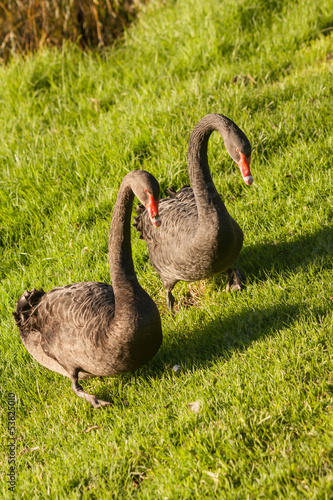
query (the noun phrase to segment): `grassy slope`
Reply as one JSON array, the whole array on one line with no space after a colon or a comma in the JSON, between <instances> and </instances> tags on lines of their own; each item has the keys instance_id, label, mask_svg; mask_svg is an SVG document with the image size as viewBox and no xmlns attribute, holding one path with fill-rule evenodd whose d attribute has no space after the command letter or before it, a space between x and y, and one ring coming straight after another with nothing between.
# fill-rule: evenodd
<instances>
[{"instance_id":1,"label":"grassy slope","mask_svg":"<svg viewBox=\"0 0 333 500\"><path fill-rule=\"evenodd\" d=\"M6 425L6 391L16 392L18 399L18 498L55 498L331 498L333 489L332 285L332 85L332 2L327 0L281 1L255 1L181 0L164 7L150 7L120 47L103 55L84 55L69 46L62 53L45 52L26 61L14 60L9 67L0 69L0 179L1 389L2 422ZM133 232L134 259L140 280L161 307L165 343L156 358L139 372L89 384L98 396L114 398L113 409L96 411L74 396L67 381L36 364L22 346L11 315L16 300L25 288L53 286L88 279L108 281L107 235L118 186L127 170L146 168L159 179L164 194L167 186L179 187L187 181L186 158L187 141L194 124L208 112L221 112L233 118L249 137L255 149L252 170L256 183L250 188L244 185L216 134L210 140L210 164L218 190L245 233L245 245L237 265L249 276L246 290L234 296L223 293L223 276L189 286L193 299L186 299L187 284L177 284L176 294L181 307L174 319L166 313L160 280L150 266L145 245ZM200 413L191 412L186 403L200 400ZM175 364L182 364L184 371L178 377L169 369ZM2 470L6 473L6 454L1 455ZM87 433L82 432L93 424L100 427ZM186 307L189 300L198 307Z\"/></svg>"}]
</instances>

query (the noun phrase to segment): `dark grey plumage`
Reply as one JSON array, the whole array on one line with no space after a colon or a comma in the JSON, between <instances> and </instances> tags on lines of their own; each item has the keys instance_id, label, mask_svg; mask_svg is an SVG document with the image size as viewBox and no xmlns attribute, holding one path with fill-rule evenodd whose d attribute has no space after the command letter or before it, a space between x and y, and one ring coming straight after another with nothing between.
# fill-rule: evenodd
<instances>
[{"instance_id":1,"label":"dark grey plumage","mask_svg":"<svg viewBox=\"0 0 333 500\"><path fill-rule=\"evenodd\" d=\"M78 383L78 378L83 379L96 376L107 376L137 369L152 358L158 350L162 341L161 321L157 307L151 298L140 285L136 277L133 264L130 239L130 223L134 193L145 204L150 199L157 209L159 194L159 185L152 175L144 171L134 171L127 175L120 186L113 214L109 239L109 260L113 287L105 283L93 282L83 282L55 288L45 294L42 289L25 292L18 301L14 315L23 343L32 356L42 365L71 379L73 391L96 407L111 404L86 393Z\"/></svg>"},{"instance_id":2,"label":"dark grey plumage","mask_svg":"<svg viewBox=\"0 0 333 500\"><path fill-rule=\"evenodd\" d=\"M245 182L250 185L253 181L250 170L251 145L245 135L234 122L221 114L209 114L200 120L194 129L189 140L188 155L189 176L192 187L185 186L177 192L169 190L170 198L160 200L159 211L163 224L159 232L150 226L148 216L144 207L140 206L137 211L139 215L135 218L134 225L147 244L151 263L160 275L167 293L167 304L172 311L174 300L171 290L178 281L194 281L206 278L222 271L229 271L229 286L236 288L240 286L240 274L238 270L232 270L231 266L239 255L243 242L243 234L241 229L228 212L212 181L208 163L207 150L209 137L214 130L219 131L223 138L228 153L239 166Z\"/></svg>"}]
</instances>

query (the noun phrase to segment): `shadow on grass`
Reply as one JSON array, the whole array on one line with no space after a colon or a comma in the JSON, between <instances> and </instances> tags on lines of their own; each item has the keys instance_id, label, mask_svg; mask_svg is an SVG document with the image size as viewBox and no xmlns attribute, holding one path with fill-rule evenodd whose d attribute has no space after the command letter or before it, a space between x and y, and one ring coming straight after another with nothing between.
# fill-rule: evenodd
<instances>
[{"instance_id":1,"label":"shadow on grass","mask_svg":"<svg viewBox=\"0 0 333 500\"><path fill-rule=\"evenodd\" d=\"M252 342L290 327L297 319L308 313L302 304L293 305L282 303L274 306L259 307L255 310L245 310L239 314L224 318L217 318L206 323L191 332L186 329L163 345L157 357L164 363L183 364L189 367L202 365L219 357L228 358L234 350L243 351L247 349ZM331 227L325 227L312 235L307 234L289 242L268 243L246 247L242 252L240 259L244 265L249 281L263 280L270 276L287 272L298 272L307 268L309 264L319 262L318 273L326 266L331 269L332 265L331 256L333 252L333 232ZM213 278L217 284L223 288L225 278L222 274ZM315 316L325 315L325 311L314 311Z\"/></svg>"},{"instance_id":2,"label":"shadow on grass","mask_svg":"<svg viewBox=\"0 0 333 500\"><path fill-rule=\"evenodd\" d=\"M306 234L294 239L291 241L286 241L263 243L255 245L247 245L245 240L243 248L237 263L249 281L264 280L271 274L290 272L298 272L303 269L304 270L312 263L320 262L321 268L326 263L322 260L327 258L327 265L331 267L332 265L330 257L333 252L333 228L327 226L312 234ZM213 279L216 284L223 287L226 280L225 275L216 275Z\"/></svg>"},{"instance_id":3,"label":"shadow on grass","mask_svg":"<svg viewBox=\"0 0 333 500\"><path fill-rule=\"evenodd\" d=\"M208 322L204 325L189 332L178 333L175 337L167 339L157 356L156 362L172 365L179 364L188 369L202 367L218 359L229 359L234 351L241 352L249 348L252 343L289 327L299 318L300 310L299 305L281 304L255 310L245 310L239 314L224 318L217 318Z\"/></svg>"}]
</instances>

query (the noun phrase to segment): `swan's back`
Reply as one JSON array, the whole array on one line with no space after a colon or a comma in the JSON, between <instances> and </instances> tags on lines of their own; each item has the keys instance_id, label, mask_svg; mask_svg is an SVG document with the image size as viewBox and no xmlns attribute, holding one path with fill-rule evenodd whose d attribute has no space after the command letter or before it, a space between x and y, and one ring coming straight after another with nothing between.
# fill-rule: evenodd
<instances>
[{"instance_id":1,"label":"swan's back","mask_svg":"<svg viewBox=\"0 0 333 500\"><path fill-rule=\"evenodd\" d=\"M98 282L80 282L61 287L57 287L46 293L36 290L28 291L19 299L14 316L22 338L26 338L32 330L37 330L47 338L51 331L57 330L57 334L69 341L79 330L81 337L85 337L95 343L101 341L101 335L105 330L114 316L115 308L114 294L111 286L107 284ZM91 338L93 332L95 332L95 337Z\"/></svg>"},{"instance_id":2,"label":"swan's back","mask_svg":"<svg viewBox=\"0 0 333 500\"><path fill-rule=\"evenodd\" d=\"M185 186L176 193L171 187L168 190L170 194L169 198L161 199L159 203L159 211L162 222L162 226L158 230L149 223L149 217L148 213L143 205L139 205L136 210L138 214L134 219L133 225L140 234L140 238L157 244L168 240L170 244L173 243L177 246L181 240L186 241L193 233L196 229L198 217L198 213L193 191L189 186Z\"/></svg>"}]
</instances>

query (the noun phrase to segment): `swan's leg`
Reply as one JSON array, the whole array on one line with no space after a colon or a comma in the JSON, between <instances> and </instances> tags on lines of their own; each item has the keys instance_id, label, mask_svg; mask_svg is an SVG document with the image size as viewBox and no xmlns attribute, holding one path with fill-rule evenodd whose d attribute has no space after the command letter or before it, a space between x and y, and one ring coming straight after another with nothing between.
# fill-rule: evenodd
<instances>
[{"instance_id":1,"label":"swan's leg","mask_svg":"<svg viewBox=\"0 0 333 500\"><path fill-rule=\"evenodd\" d=\"M86 393L83 388L78 382L78 373L76 373L70 377L72 381L72 389L75 394L89 402L94 408L97 408L109 405L111 405L111 403L99 399L95 396L91 394Z\"/></svg>"},{"instance_id":2,"label":"swan's leg","mask_svg":"<svg viewBox=\"0 0 333 500\"><path fill-rule=\"evenodd\" d=\"M232 269L232 268L227 269L228 283L226 287L226 291L237 291L241 290L242 286L242 285L246 280L245 276L241 274L241 272L236 268Z\"/></svg>"},{"instance_id":3,"label":"swan's leg","mask_svg":"<svg viewBox=\"0 0 333 500\"><path fill-rule=\"evenodd\" d=\"M172 293L171 293L177 281L169 281L169 279L168 278L164 279L162 277L163 284L166 291L166 300L168 309L171 314L173 314L173 307L175 300L175 299Z\"/></svg>"},{"instance_id":4,"label":"swan's leg","mask_svg":"<svg viewBox=\"0 0 333 500\"><path fill-rule=\"evenodd\" d=\"M171 292L171 289L166 289L166 296L167 306L171 315L173 312L173 307L175 300L175 299Z\"/></svg>"}]
</instances>

